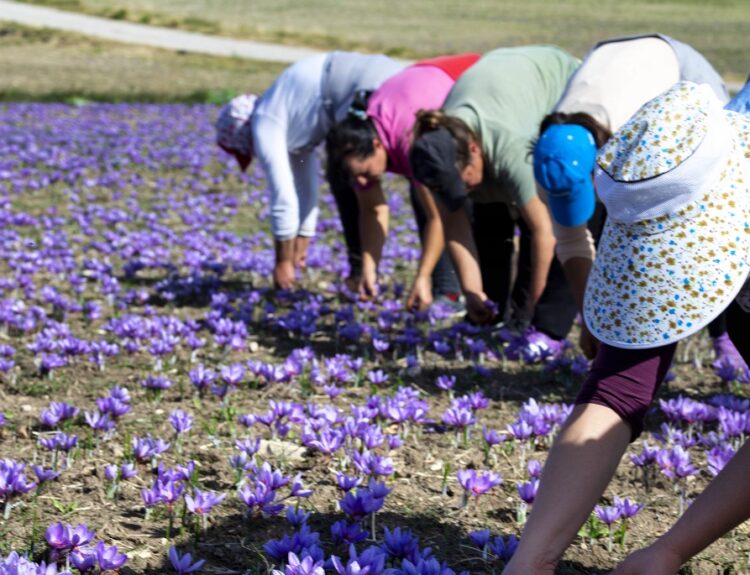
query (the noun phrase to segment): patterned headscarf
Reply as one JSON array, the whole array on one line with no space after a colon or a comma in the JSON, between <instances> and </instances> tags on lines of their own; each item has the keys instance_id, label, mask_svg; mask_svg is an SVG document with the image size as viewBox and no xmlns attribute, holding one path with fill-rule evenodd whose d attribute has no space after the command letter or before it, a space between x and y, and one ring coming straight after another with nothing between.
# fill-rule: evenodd
<instances>
[{"instance_id":1,"label":"patterned headscarf","mask_svg":"<svg viewBox=\"0 0 750 575\"><path fill-rule=\"evenodd\" d=\"M217 133L217 143L222 149L236 157L242 170L246 170L252 160L253 155L251 125L252 114L258 98L255 94L244 94L233 99L220 110L215 126Z\"/></svg>"}]
</instances>

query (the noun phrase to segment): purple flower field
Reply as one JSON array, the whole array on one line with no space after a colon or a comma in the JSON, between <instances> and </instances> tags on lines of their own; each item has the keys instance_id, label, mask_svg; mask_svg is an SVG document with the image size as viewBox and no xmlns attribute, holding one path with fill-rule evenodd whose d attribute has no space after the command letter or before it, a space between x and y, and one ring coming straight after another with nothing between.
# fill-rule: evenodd
<instances>
[{"instance_id":1,"label":"purple flower field","mask_svg":"<svg viewBox=\"0 0 750 575\"><path fill-rule=\"evenodd\" d=\"M395 226L384 251L382 294L377 302L357 302L340 283L349 270L333 200L325 190L317 237L311 248L302 290L275 293L268 286L273 263L264 180L260 171L240 176L234 161L213 145L215 107L205 106L0 104L0 575L72 573L179 573L319 575L441 575L499 572L512 553L534 500L543 462L589 365L572 344L562 357L553 359L506 331L473 327L436 306L421 315L404 310L404 290L420 251L411 209L400 181L386 182ZM750 431L750 399L745 399L747 374L710 370L705 341L696 338L681 347L672 377L649 414L647 430L622 461L618 474L567 554L561 573L602 573L665 530L734 453ZM750 542L744 525L694 559L690 573L739 573L746 569Z\"/></svg>"}]
</instances>

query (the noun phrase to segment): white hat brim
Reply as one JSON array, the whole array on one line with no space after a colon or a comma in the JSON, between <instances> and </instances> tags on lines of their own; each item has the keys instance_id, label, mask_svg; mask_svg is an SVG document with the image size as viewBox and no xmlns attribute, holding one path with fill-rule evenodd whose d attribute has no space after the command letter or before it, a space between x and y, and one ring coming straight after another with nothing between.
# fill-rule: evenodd
<instances>
[{"instance_id":1,"label":"white hat brim","mask_svg":"<svg viewBox=\"0 0 750 575\"><path fill-rule=\"evenodd\" d=\"M732 150L718 178L705 195L672 214L630 224L607 221L597 250L597 256L588 280L584 303L584 318L591 333L599 340L615 347L629 349L646 349L674 343L702 329L723 311L735 298L743 286L750 270L750 119L727 111L727 117L736 131Z\"/></svg>"}]
</instances>

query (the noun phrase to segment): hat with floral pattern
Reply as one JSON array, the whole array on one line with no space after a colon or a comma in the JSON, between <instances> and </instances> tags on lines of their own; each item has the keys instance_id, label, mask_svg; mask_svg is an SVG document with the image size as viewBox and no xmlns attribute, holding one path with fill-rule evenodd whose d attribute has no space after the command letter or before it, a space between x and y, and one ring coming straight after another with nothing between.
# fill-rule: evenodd
<instances>
[{"instance_id":1,"label":"hat with floral pattern","mask_svg":"<svg viewBox=\"0 0 750 575\"><path fill-rule=\"evenodd\" d=\"M737 297L750 272L750 118L723 109L710 87L682 81L643 106L598 153L594 187L607 209L607 219L598 248L598 254L588 281L584 303L584 319L595 338L618 348L652 348L675 342L704 328Z\"/></svg>"},{"instance_id":2,"label":"hat with floral pattern","mask_svg":"<svg viewBox=\"0 0 750 575\"><path fill-rule=\"evenodd\" d=\"M253 158L251 124L251 119L258 97L253 94L244 94L234 98L221 109L217 118L215 125L217 133L217 144L225 151L235 156L242 170L246 170Z\"/></svg>"}]
</instances>

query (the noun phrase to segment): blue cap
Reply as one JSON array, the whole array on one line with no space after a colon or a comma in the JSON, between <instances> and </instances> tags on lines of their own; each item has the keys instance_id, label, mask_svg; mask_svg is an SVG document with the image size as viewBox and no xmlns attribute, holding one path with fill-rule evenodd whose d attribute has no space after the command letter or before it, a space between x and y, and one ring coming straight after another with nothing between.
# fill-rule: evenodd
<instances>
[{"instance_id":1,"label":"blue cap","mask_svg":"<svg viewBox=\"0 0 750 575\"><path fill-rule=\"evenodd\" d=\"M580 125L572 124L557 124L548 127L535 145L533 156L535 179L547 192L549 206L555 221L564 226L573 227L586 223L593 216L596 200L592 179L597 151L596 143L590 131Z\"/></svg>"}]
</instances>

